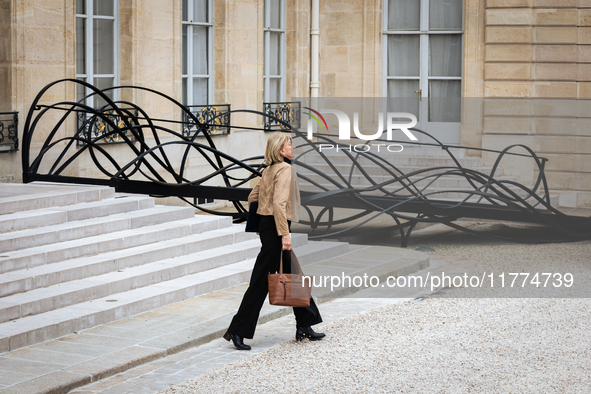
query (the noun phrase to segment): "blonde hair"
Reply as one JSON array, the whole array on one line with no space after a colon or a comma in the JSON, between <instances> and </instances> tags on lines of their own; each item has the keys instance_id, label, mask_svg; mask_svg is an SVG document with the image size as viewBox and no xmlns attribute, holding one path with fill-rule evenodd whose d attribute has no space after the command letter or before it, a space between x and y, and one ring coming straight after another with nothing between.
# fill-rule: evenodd
<instances>
[{"instance_id":1,"label":"blonde hair","mask_svg":"<svg viewBox=\"0 0 591 394\"><path fill-rule=\"evenodd\" d=\"M267 142L264 158L264 164L269 165L280 162L284 162L284 159L280 152L284 146L287 141L291 140L290 134L285 133L275 133Z\"/></svg>"}]
</instances>

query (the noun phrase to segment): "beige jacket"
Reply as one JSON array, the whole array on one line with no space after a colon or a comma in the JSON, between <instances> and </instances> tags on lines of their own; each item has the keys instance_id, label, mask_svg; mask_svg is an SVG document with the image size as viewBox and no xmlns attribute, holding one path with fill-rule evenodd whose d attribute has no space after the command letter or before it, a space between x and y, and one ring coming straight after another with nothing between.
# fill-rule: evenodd
<instances>
[{"instance_id":1,"label":"beige jacket","mask_svg":"<svg viewBox=\"0 0 591 394\"><path fill-rule=\"evenodd\" d=\"M295 171L290 164L283 162L276 163L264 169L261 179L249 195L248 200L249 203L258 201L259 204L257 214L268 216L274 216L278 235L282 236L290 233L287 220L297 222L299 218L299 209L300 203L299 188L297 182L297 176L293 174Z\"/></svg>"}]
</instances>

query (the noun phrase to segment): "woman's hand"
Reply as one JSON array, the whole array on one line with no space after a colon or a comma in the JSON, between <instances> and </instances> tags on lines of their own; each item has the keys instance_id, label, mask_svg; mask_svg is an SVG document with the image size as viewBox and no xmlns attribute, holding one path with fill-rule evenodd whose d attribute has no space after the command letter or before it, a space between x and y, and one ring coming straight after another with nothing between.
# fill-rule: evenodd
<instances>
[{"instance_id":1,"label":"woman's hand","mask_svg":"<svg viewBox=\"0 0 591 394\"><path fill-rule=\"evenodd\" d=\"M285 250L291 250L291 239L289 234L287 234L282 236L282 249Z\"/></svg>"}]
</instances>

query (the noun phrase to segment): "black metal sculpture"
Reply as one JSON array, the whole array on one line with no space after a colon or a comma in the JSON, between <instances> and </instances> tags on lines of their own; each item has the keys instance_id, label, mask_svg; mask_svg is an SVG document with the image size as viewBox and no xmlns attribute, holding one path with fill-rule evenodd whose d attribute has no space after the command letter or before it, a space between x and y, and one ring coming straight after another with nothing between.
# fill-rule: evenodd
<instances>
[{"instance_id":1,"label":"black metal sculpture","mask_svg":"<svg viewBox=\"0 0 591 394\"><path fill-rule=\"evenodd\" d=\"M453 165L418 169L405 172L384 157L362 147L368 144L354 146L342 144L332 136L324 134L315 134L317 141L311 143L302 132L297 132L294 140L299 142L301 153L294 162L307 171L299 171L299 178L312 186L301 192L302 204L309 218L299 221L315 229L325 227L326 231L310 235L309 238L337 237L382 215L390 215L396 224L395 228L400 232L402 246L406 246L411 233L419 222L441 223L464 232L481 235L466 227L453 222L460 218L473 218L532 223L550 226L563 237L555 237L555 241L591 238L591 218L578 217L566 215L552 206L544 170L547 159L538 156L526 145L512 145L502 151L446 145L424 131L414 128L413 131L429 137L433 143L377 140L371 142L396 143L410 147L414 145L435 147L444 150ZM533 161L538 173L533 187L527 187L516 181L495 176L503 160L507 156L521 157ZM452 151L472 149L498 154L490 173L464 167ZM441 179L457 179L465 181L469 188L457 189L432 190L432 184ZM318 148L323 145L339 148L348 163L340 162L338 167ZM318 159L313 166L305 158L311 154L318 155L330 170L330 175L319 168ZM335 220L334 212L338 207L358 211ZM357 225L331 232L332 226L358 220ZM368 167L373 167L375 173L387 174L389 178L385 181L375 179ZM450 193L463 194L462 198L454 200L438 197ZM319 212L313 214L312 206L323 207ZM361 177L364 182L352 181L354 175ZM485 235L494 238L516 240L499 236Z\"/></svg>"},{"instance_id":2,"label":"black metal sculpture","mask_svg":"<svg viewBox=\"0 0 591 394\"><path fill-rule=\"evenodd\" d=\"M489 174L463 167L451 151L457 149L473 149L446 145L421 130L413 129L431 138L433 142L420 144L444 149L455 165L404 172L380 155L371 152L349 151L331 135L315 134L316 139L311 141L289 121L296 121L299 125L299 114L277 117L278 112L266 107L264 112L249 110L209 111L207 117L198 116L173 98L152 89L129 86L110 88L102 91L82 81L67 79L48 84L36 97L27 116L24 131L22 157L24 182L44 181L106 185L114 186L117 191L164 196L177 196L194 206L187 198L196 197L231 201L236 209L233 213L209 211L203 207L196 207L214 214L230 215L237 221L244 220L247 211L243 205L250 191L249 181L259 175L263 166L261 156L238 159L217 149L210 130L221 127L220 119L230 119L230 114L248 113L263 117L262 125L276 125L284 132L289 132L297 146L295 164L301 169L297 175L310 186L302 189L302 204L307 216L301 223L309 225L313 231L313 238L334 237L347 232L381 215L387 215L393 219L405 246L414 227L420 222L439 222L467 232L473 231L453 222L460 218L493 219L534 223L550 226L567 239L591 238L591 219L565 215L551 206L544 170L546 159L539 157L525 145L513 145L498 153L498 158ZM172 103L181 120L153 119L140 106L128 101L112 101L105 92L115 89L138 89ZM53 85L78 82L108 103L98 110L85 105L85 98L78 101L64 101L49 105L40 104L45 94ZM529 188L515 181L495 178L498 167L505 156L520 156L534 161L538 174L535 184ZM85 153L89 153L91 161L103 177L77 177L67 175L70 168ZM342 147L349 163L337 167L321 150L322 143ZM469 190L432 190L431 185L441 178L463 179L469 186ZM211 167L211 173L197 178L190 175L189 160L194 154ZM103 142L119 141L126 160L112 154ZM308 161L311 155L318 155L329 169L329 173ZM449 191L463 193L465 197L456 201L437 197ZM44 140L37 141L38 130L46 119L51 119ZM333 214L336 208L354 209L355 213L336 219ZM368 170L370 166L388 176L386 181L378 181ZM70 122L77 125L70 135L63 131ZM352 181L354 175L363 179L367 186ZM343 224L346 228L330 232L334 226ZM282 109L286 115L294 109L291 105ZM194 132L187 133L187 123ZM204 142L198 142L197 137L204 137ZM356 225L345 225L360 220ZM238 126L227 125L228 130ZM33 148L38 152L32 158Z\"/></svg>"},{"instance_id":3,"label":"black metal sculpture","mask_svg":"<svg viewBox=\"0 0 591 394\"><path fill-rule=\"evenodd\" d=\"M229 119L228 112L213 114L210 110L206 119L167 95L148 88L129 86L116 87L100 90L85 82L73 79L65 79L51 83L41 90L33 102L25 122L22 157L24 182L44 181L104 185L111 185L121 192L140 193L158 196L177 196L194 206L187 198L198 197L229 200L233 202L236 209L232 216L238 219L244 218L246 211L241 202L245 201L250 190L248 183L253 177L260 175L261 156L239 160L217 149L212 136L212 129L222 126L219 119ZM152 118L140 107L129 101L112 101L106 91L126 89L140 90L172 103L182 117L180 121ZM81 84L95 95L100 96L107 104L101 108L93 108L84 104L88 96L78 101L64 101L49 105L40 104L45 93L56 85L66 83ZM80 177L67 175L70 168L84 154L89 154L94 165L103 177ZM198 179L189 179L186 175L188 168L187 161L193 153L204 159L212 168L212 173ZM117 142L127 148L124 155L132 158L124 161L110 152L104 142ZM75 118L76 130L69 135L65 131L71 118ZM36 141L40 126L44 127L47 135L44 141ZM179 148L172 157L167 148ZM44 120L58 114L56 122L53 117L49 124ZM232 112L248 112L263 114L256 111L241 110ZM206 186L215 180L220 186ZM196 141L197 137L205 137L204 143ZM37 151L35 157L31 157L34 146Z\"/></svg>"}]
</instances>

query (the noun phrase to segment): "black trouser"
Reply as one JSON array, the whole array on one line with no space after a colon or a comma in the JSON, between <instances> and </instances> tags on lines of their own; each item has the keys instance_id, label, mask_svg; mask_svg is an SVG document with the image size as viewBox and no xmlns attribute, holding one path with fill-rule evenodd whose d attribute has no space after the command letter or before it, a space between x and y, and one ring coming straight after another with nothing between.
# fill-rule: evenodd
<instances>
[{"instance_id":1,"label":"black trouser","mask_svg":"<svg viewBox=\"0 0 591 394\"><path fill-rule=\"evenodd\" d=\"M249 286L244 295L240 306L230 325L228 332L249 339L253 338L259 314L268 292L268 283L267 274L277 272L279 268L282 246L282 237L278 236L273 216L261 216L259 231L262 244L261 250L256 260L252 273ZM322 322L320 313L313 299L310 299L310 307L293 307L297 326L302 327L308 327ZM284 273L290 273L291 265L291 256L289 251L284 251L283 256Z\"/></svg>"}]
</instances>

